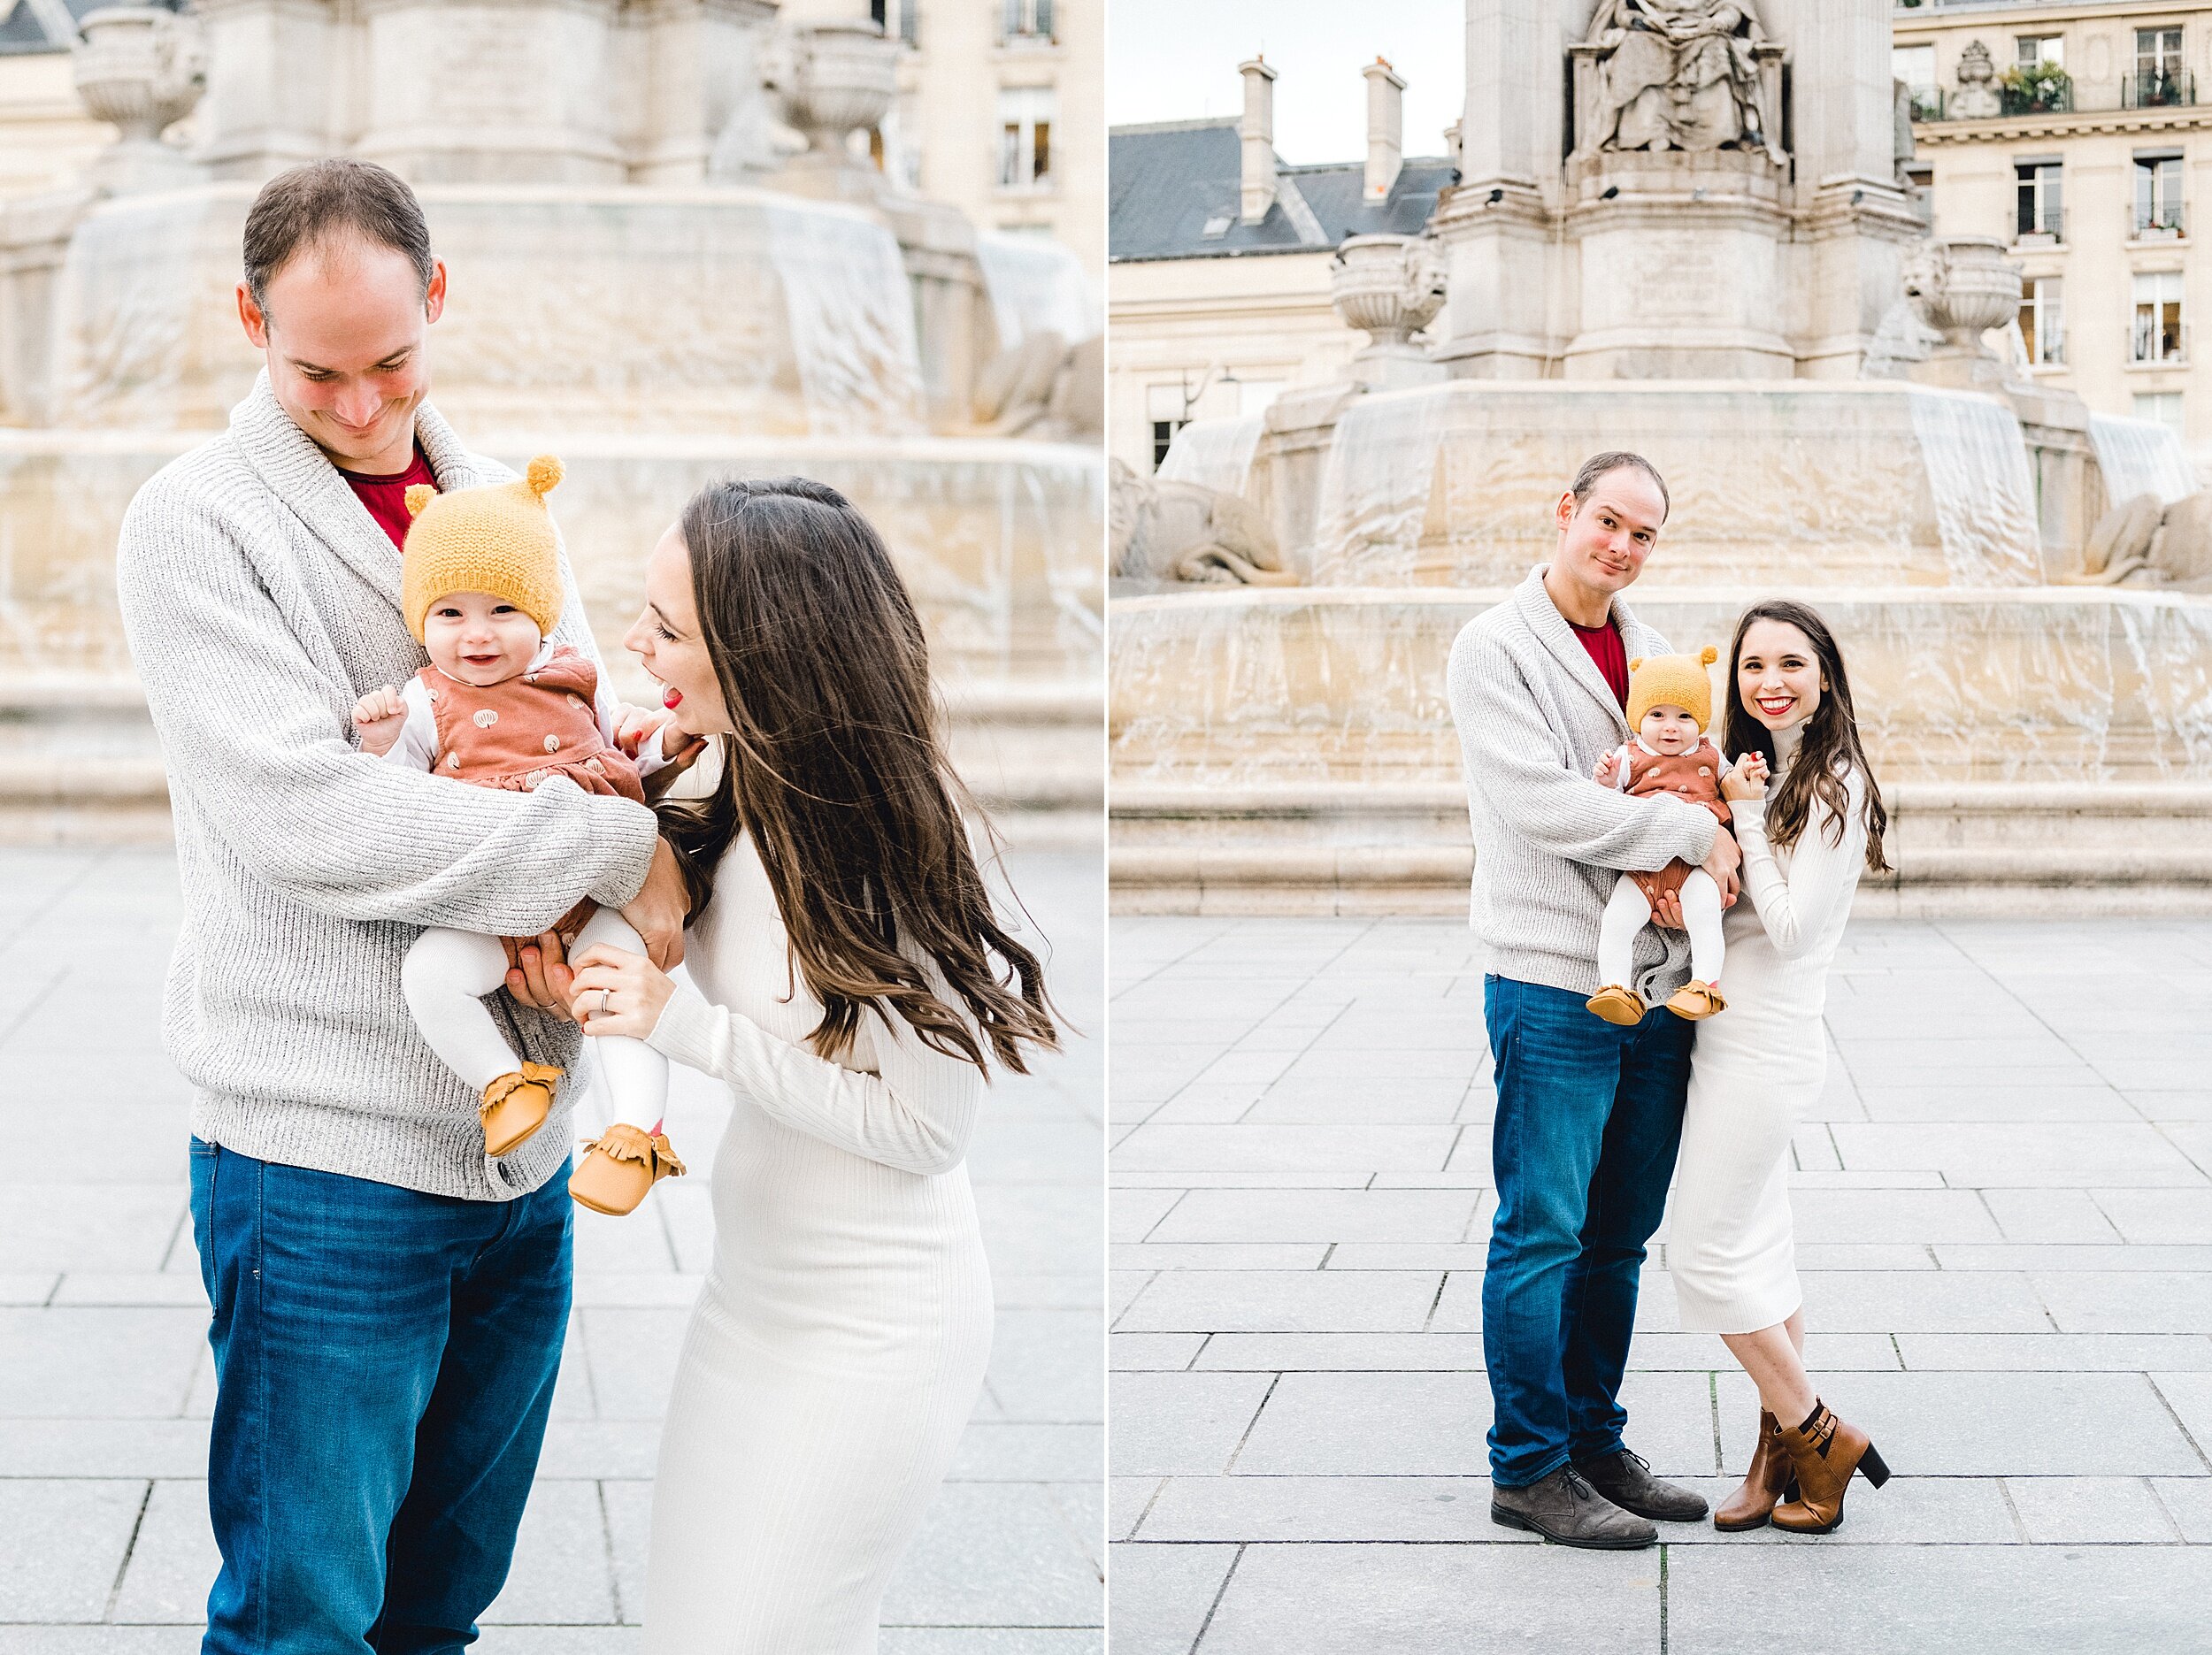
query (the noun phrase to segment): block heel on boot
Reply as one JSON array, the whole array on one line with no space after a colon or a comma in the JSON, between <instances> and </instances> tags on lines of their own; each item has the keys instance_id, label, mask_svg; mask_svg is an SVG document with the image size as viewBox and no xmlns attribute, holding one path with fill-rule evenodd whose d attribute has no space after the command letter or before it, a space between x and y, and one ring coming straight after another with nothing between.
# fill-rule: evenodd
<instances>
[{"instance_id":1,"label":"block heel on boot","mask_svg":"<svg viewBox=\"0 0 2212 1655\"><path fill-rule=\"evenodd\" d=\"M1776 1528L1796 1533L1827 1534L1841 1524L1845 1495L1854 1472L1863 1473L1871 1487L1880 1488L1892 1474L1865 1433L1840 1420L1817 1400L1814 1413L1801 1428L1782 1427L1779 1434L1799 1486L1798 1498L1774 1507L1770 1520Z\"/></svg>"}]
</instances>

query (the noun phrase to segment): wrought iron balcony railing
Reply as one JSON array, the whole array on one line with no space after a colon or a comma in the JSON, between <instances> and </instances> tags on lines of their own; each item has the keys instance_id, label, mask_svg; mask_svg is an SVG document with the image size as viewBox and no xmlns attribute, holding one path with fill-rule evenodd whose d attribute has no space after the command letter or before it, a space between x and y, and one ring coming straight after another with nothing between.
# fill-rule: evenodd
<instances>
[{"instance_id":1,"label":"wrought iron balcony railing","mask_svg":"<svg viewBox=\"0 0 2212 1655\"><path fill-rule=\"evenodd\" d=\"M2146 204L2139 202L2130 204L2127 210L2131 239L2139 241L2169 241L2186 239L2185 203L2170 202Z\"/></svg>"},{"instance_id":2,"label":"wrought iron balcony railing","mask_svg":"<svg viewBox=\"0 0 2212 1655\"><path fill-rule=\"evenodd\" d=\"M2129 75L2122 80L2121 107L2126 109L2193 106L2197 103L2192 71L2177 70L2160 73Z\"/></svg>"},{"instance_id":3,"label":"wrought iron balcony railing","mask_svg":"<svg viewBox=\"0 0 2212 1655\"><path fill-rule=\"evenodd\" d=\"M2047 249L2062 245L2065 242L2065 211L2045 209L2025 221L2016 220L2013 240L2014 248L2020 249Z\"/></svg>"}]
</instances>

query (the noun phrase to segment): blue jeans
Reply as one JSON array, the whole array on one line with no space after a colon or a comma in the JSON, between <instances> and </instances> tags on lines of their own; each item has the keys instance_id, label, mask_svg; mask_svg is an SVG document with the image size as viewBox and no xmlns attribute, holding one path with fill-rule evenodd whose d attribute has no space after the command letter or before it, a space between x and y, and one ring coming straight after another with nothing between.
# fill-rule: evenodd
<instances>
[{"instance_id":1,"label":"blue jeans","mask_svg":"<svg viewBox=\"0 0 2212 1655\"><path fill-rule=\"evenodd\" d=\"M1492 1156L1499 1199L1483 1289L1484 1351L1494 1402L1489 1444L1494 1483L1514 1488L1540 1480L1571 1460L1586 1463L1618 1452L1627 1415L1617 1400L1631 1340L1645 1245L1662 1220L1681 1131L1695 1025L1660 1008L1631 1029L1612 1025L1587 1011L1583 995L1494 976L1486 978L1485 1008L1498 1092Z\"/></svg>"},{"instance_id":2,"label":"blue jeans","mask_svg":"<svg viewBox=\"0 0 2212 1655\"><path fill-rule=\"evenodd\" d=\"M195 1139L190 1144L191 1213L204 1283L214 1311L211 1333L219 1383L212 1427L208 1498L223 1566L210 1596L203 1655L415 1655L461 1650L476 1638L475 1620L503 1586L546 1426L571 1299L571 1203L563 1176L511 1203L472 1202L259 1161Z\"/></svg>"}]
</instances>

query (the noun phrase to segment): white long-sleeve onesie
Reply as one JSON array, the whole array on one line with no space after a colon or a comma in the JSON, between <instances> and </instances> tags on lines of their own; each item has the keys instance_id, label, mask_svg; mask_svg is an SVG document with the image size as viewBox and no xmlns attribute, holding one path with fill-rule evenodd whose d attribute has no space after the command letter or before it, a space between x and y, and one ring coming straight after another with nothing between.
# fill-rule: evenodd
<instances>
[{"instance_id":1,"label":"white long-sleeve onesie","mask_svg":"<svg viewBox=\"0 0 2212 1655\"><path fill-rule=\"evenodd\" d=\"M1601 985L1627 986L1632 981L1635 935L1654 918L1651 904L1632 874L1621 874L1601 916L1598 958ZM1724 962L1722 894L1716 882L1701 869L1693 869L1685 879L1678 897L1691 945L1691 973L1693 980L1716 985ZM1651 757L1662 756L1638 736L1614 751L1614 787L1625 793L1631 785L1630 755L1634 748ZM1716 783L1729 773L1730 766L1723 756Z\"/></svg>"},{"instance_id":2,"label":"white long-sleeve onesie","mask_svg":"<svg viewBox=\"0 0 2212 1655\"><path fill-rule=\"evenodd\" d=\"M510 962L499 938L447 928L431 928L411 946L403 965L403 989L417 1028L441 1060L480 1095L493 1081L518 1069L519 1059L485 1001L503 986ZM600 1059L609 1093L610 1119L649 1130L660 1122L669 1084L667 1060L642 1041L610 1036L589 1044ZM409 679L400 693L404 716L397 739L380 757L403 768L434 771L439 757L434 709L420 677ZM633 954L645 953L643 940L618 911L603 908L592 916L576 938L574 953L602 944ZM601 678L594 707L601 738L612 745L622 710ZM660 731L657 730L641 747L635 762L641 778L666 766ZM548 642L525 670L535 670L549 661L555 646Z\"/></svg>"}]
</instances>

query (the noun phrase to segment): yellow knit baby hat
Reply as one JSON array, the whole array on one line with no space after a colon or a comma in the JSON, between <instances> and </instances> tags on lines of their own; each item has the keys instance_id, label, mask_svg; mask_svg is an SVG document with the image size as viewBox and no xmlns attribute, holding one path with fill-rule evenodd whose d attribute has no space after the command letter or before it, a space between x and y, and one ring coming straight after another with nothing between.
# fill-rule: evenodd
<instances>
[{"instance_id":1,"label":"yellow knit baby hat","mask_svg":"<svg viewBox=\"0 0 2212 1655\"><path fill-rule=\"evenodd\" d=\"M563 587L554 529L543 496L563 479L564 466L554 456L541 456L530 461L524 479L441 494L426 483L410 486L404 502L412 518L403 548L402 609L412 635L422 641L427 611L437 601L460 593L479 592L503 599L531 617L546 635L552 632L563 610Z\"/></svg>"},{"instance_id":2,"label":"yellow knit baby hat","mask_svg":"<svg viewBox=\"0 0 2212 1655\"><path fill-rule=\"evenodd\" d=\"M1694 655L1675 655L1640 658L1629 662L1631 678L1626 717L1632 731L1638 728L1654 707L1674 705L1691 714L1701 731L1710 728L1711 686L1707 668L1717 659L1717 649L1709 645Z\"/></svg>"}]
</instances>

